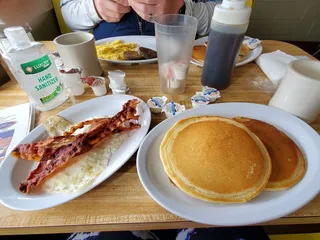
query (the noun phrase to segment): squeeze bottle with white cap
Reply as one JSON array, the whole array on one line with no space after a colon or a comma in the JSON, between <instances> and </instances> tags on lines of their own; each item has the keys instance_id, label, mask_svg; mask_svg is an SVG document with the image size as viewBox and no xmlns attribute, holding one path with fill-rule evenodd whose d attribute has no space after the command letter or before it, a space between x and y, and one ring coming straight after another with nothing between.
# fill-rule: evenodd
<instances>
[{"instance_id":1,"label":"squeeze bottle with white cap","mask_svg":"<svg viewBox=\"0 0 320 240\"><path fill-rule=\"evenodd\" d=\"M232 71L234 67L246 32L249 24L249 20L251 12L251 8L246 7L246 0L223 0L222 4L216 5L214 11L212 19L207 48L206 53L201 81L202 85L219 89L226 89L230 84Z\"/></svg>"},{"instance_id":2,"label":"squeeze bottle with white cap","mask_svg":"<svg viewBox=\"0 0 320 240\"><path fill-rule=\"evenodd\" d=\"M60 105L68 98L68 94L61 81L59 73L52 58L50 57L49 52L42 43L35 42L31 42L24 28L22 27L11 27L4 29L4 33L12 46L3 54L3 56L13 74L23 90L25 91L31 101L39 111L45 111L50 110Z\"/></svg>"}]
</instances>

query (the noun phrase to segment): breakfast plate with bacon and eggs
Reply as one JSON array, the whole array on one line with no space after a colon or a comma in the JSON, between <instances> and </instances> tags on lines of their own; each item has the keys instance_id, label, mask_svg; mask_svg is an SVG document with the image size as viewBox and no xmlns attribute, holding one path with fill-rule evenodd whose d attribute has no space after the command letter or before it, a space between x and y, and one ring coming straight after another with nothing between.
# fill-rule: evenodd
<instances>
[{"instance_id":1,"label":"breakfast plate with bacon and eggs","mask_svg":"<svg viewBox=\"0 0 320 240\"><path fill-rule=\"evenodd\" d=\"M90 100L73 106L46 120L29 134L11 153L2 163L0 167L0 202L11 209L28 211L44 209L56 206L69 201L89 191L107 179L129 160L138 148L149 129L151 118L150 110L143 101L135 97L127 95L112 95Z\"/></svg>"}]
</instances>

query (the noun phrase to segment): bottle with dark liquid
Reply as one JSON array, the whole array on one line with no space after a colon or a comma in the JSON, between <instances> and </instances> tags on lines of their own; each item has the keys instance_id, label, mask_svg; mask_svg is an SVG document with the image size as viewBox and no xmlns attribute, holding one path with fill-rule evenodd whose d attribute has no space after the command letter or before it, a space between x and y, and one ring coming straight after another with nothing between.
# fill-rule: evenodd
<instances>
[{"instance_id":1,"label":"bottle with dark liquid","mask_svg":"<svg viewBox=\"0 0 320 240\"><path fill-rule=\"evenodd\" d=\"M246 0L223 0L222 4L217 5L214 10L208 42L201 81L202 81L202 85L219 89L219 90L227 88L231 82L231 75L237 59L249 22L251 11L251 9L246 7Z\"/></svg>"}]
</instances>

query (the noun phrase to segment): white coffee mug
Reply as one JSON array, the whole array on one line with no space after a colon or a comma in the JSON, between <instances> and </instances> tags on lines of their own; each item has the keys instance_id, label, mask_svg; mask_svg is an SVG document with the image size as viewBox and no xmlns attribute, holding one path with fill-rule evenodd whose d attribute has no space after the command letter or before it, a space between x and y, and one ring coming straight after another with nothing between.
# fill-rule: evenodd
<instances>
[{"instance_id":1,"label":"white coffee mug","mask_svg":"<svg viewBox=\"0 0 320 240\"><path fill-rule=\"evenodd\" d=\"M82 68L82 76L87 76L91 75L100 76L103 72L100 65L96 52L94 36L90 33L84 32L74 32L70 33L64 34L54 39L54 43L61 57L66 68Z\"/></svg>"},{"instance_id":2,"label":"white coffee mug","mask_svg":"<svg viewBox=\"0 0 320 240\"><path fill-rule=\"evenodd\" d=\"M270 101L268 106L273 106L279 108L288 112L300 118L309 123L315 122L320 113L320 61L300 59L302 60L298 60L292 61L289 65L286 73L282 79L280 84L276 92Z\"/></svg>"}]
</instances>

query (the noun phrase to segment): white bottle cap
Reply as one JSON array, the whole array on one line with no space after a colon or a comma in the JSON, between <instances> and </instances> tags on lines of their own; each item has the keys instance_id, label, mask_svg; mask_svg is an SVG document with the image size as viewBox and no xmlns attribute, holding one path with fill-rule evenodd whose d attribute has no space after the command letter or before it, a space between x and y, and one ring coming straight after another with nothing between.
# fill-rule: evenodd
<instances>
[{"instance_id":1,"label":"white bottle cap","mask_svg":"<svg viewBox=\"0 0 320 240\"><path fill-rule=\"evenodd\" d=\"M238 25L243 24L247 24L249 21L250 16L251 12L251 8L246 7L246 0L223 0L222 4L219 4L215 6L214 13L212 19L213 20L219 23L226 24Z\"/></svg>"},{"instance_id":2,"label":"white bottle cap","mask_svg":"<svg viewBox=\"0 0 320 240\"><path fill-rule=\"evenodd\" d=\"M15 47L22 47L30 45L30 40L24 28L19 26L15 27L4 28L4 33L7 38L12 46Z\"/></svg>"}]
</instances>

